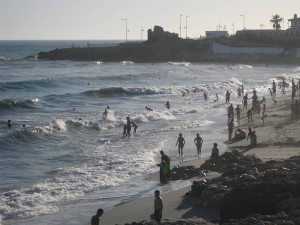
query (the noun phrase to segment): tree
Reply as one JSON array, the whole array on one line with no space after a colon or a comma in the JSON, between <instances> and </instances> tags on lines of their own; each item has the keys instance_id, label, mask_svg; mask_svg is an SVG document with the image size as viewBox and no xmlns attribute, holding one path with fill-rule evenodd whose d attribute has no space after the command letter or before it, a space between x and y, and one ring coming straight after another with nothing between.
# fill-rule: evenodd
<instances>
[{"instance_id":1,"label":"tree","mask_svg":"<svg viewBox=\"0 0 300 225\"><path fill-rule=\"evenodd\" d=\"M271 20L270 21L272 24L273 22L273 28L277 30L280 29L281 29L281 25L280 24L283 20L284 19L279 16L281 15L276 14L274 15L273 15Z\"/></svg>"}]
</instances>

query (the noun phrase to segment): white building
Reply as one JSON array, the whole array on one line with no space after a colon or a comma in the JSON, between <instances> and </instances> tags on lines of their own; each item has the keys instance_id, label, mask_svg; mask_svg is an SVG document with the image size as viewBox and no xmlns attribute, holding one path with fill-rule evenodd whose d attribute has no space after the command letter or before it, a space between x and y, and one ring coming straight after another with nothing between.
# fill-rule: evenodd
<instances>
[{"instance_id":1,"label":"white building","mask_svg":"<svg viewBox=\"0 0 300 225\"><path fill-rule=\"evenodd\" d=\"M300 18L297 18L297 14L294 14L294 18L292 19L287 20L291 23L289 24L291 24L290 29L300 30Z\"/></svg>"},{"instance_id":2,"label":"white building","mask_svg":"<svg viewBox=\"0 0 300 225\"><path fill-rule=\"evenodd\" d=\"M206 38L210 39L221 38L225 37L229 37L228 31L206 31Z\"/></svg>"}]
</instances>

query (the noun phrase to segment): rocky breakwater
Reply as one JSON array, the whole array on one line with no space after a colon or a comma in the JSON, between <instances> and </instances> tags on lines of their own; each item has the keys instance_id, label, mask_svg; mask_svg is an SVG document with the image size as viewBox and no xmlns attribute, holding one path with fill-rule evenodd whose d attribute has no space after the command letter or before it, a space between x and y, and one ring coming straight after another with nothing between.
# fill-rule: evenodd
<instances>
[{"instance_id":1,"label":"rocky breakwater","mask_svg":"<svg viewBox=\"0 0 300 225\"><path fill-rule=\"evenodd\" d=\"M300 224L300 162L300 157L293 157L287 160L281 161L273 161L263 162L255 156L245 156L235 149L234 151L225 153L217 159L210 159L200 166L200 171L214 171L222 173L220 177L210 180L194 181L191 190L187 195L197 197L199 197L198 207L202 208L207 207L220 209L220 224L264 224L264 222L271 224Z\"/></svg>"},{"instance_id":2,"label":"rocky breakwater","mask_svg":"<svg viewBox=\"0 0 300 225\"><path fill-rule=\"evenodd\" d=\"M157 62L180 61L185 61L194 62L206 60L208 54L211 52L211 43L206 41L188 40L178 40L176 41L154 42L132 43L125 43L110 47L76 47L60 49L56 49L48 52L42 52L38 53L38 59L59 60L90 61L117 62L123 61L144 62Z\"/></svg>"}]
</instances>

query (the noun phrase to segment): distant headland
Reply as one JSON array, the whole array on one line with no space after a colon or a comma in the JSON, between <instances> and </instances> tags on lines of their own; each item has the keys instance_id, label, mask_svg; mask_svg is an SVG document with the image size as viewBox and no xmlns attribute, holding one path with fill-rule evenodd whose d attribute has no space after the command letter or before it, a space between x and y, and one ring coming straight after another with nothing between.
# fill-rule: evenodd
<instances>
[{"instance_id":1,"label":"distant headland","mask_svg":"<svg viewBox=\"0 0 300 225\"><path fill-rule=\"evenodd\" d=\"M206 31L206 38L192 39L184 39L179 37L178 34L165 31L161 26L155 26L153 30L149 29L147 41L141 42L127 42L118 44L101 46L89 44L85 47L77 47L73 46L69 48L57 49L47 52L38 52L38 59L57 60L92 61L112 62L131 61L138 63L149 63L175 61L202 62L231 63L254 63L277 64L300 64L300 23L296 23L300 18L295 14L291 22L292 26L286 30L245 30L237 31L235 35L229 36L227 31Z\"/></svg>"}]
</instances>

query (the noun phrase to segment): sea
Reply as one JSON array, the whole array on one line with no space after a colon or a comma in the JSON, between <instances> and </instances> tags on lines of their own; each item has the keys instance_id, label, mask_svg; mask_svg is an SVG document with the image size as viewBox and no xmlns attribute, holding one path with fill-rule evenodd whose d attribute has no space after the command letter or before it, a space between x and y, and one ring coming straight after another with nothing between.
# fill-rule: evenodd
<instances>
[{"instance_id":1,"label":"sea","mask_svg":"<svg viewBox=\"0 0 300 225\"><path fill-rule=\"evenodd\" d=\"M159 170L160 154L161 149L170 156L172 168L180 163L176 143L179 133L182 133L186 143L184 147L184 161L198 158L194 140L198 132L204 140L201 157L209 157L214 142L218 143L221 152L226 150L227 109L229 105L225 103L225 94L227 90L231 93L231 103L235 106L242 103L237 94L237 89L243 85L250 98L254 88L260 99L264 96L268 98L272 81L279 82L284 78L286 82L291 83L291 78L300 79L300 67L290 65L193 63L189 62L137 63L131 61L113 62L91 61L75 61L63 60L59 61L41 60L36 59L38 52L53 50L57 48L84 47L88 44L115 44L123 41L76 41L0 41L0 225L33 225L44 224L59 225L63 224L76 225L86 225L99 207L107 211L119 204L139 198L153 195L154 190L159 189L163 192L170 192L191 184L187 181L172 181L168 184L161 185L158 179L153 181L146 178L151 174ZM123 129L128 115L138 126L137 132L123 138ZM109 106L107 118L103 116L103 112ZM204 100L203 93L208 93L208 101ZM170 110L165 107L166 101L170 102ZM7 127L9 119L13 127ZM147 111L146 106L154 110Z\"/></svg>"}]
</instances>

